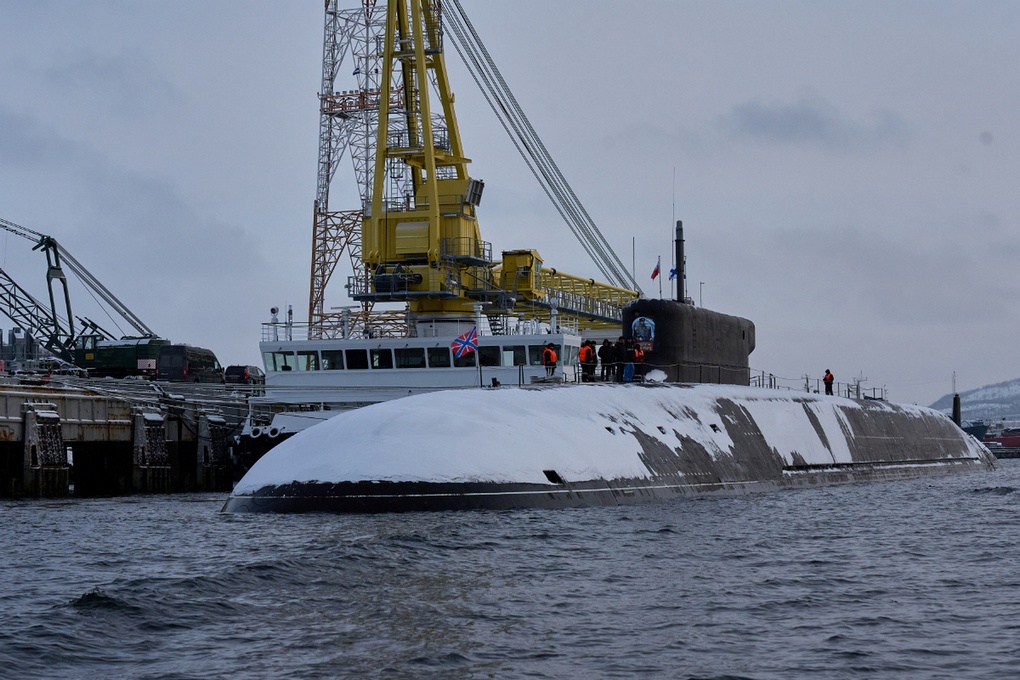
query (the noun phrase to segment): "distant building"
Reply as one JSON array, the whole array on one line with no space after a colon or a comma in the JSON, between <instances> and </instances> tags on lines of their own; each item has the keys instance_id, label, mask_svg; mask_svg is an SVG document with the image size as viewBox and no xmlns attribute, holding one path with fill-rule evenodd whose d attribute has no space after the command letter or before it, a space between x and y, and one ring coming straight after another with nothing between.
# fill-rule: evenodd
<instances>
[{"instance_id":1,"label":"distant building","mask_svg":"<svg viewBox=\"0 0 1020 680\"><path fill-rule=\"evenodd\" d=\"M9 369L12 363L16 364L29 361L37 358L39 348L37 343L29 333L19 327L15 327L10 329L7 335L7 343L3 342L3 334L0 330L0 359L6 363Z\"/></svg>"}]
</instances>

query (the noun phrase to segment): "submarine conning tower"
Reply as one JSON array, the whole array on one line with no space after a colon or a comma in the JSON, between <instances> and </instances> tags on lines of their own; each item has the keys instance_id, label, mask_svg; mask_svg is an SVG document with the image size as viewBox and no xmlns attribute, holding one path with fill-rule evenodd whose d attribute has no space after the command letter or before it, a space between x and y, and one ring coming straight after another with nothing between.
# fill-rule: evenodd
<instances>
[{"instance_id":1,"label":"submarine conning tower","mask_svg":"<svg viewBox=\"0 0 1020 680\"><path fill-rule=\"evenodd\" d=\"M747 385L749 381L749 356L755 347L755 326L750 320L713 311L682 302L662 299L640 299L627 304L623 310L623 336L637 342L645 352L646 371L657 369L666 373L666 382L710 383Z\"/></svg>"}]
</instances>

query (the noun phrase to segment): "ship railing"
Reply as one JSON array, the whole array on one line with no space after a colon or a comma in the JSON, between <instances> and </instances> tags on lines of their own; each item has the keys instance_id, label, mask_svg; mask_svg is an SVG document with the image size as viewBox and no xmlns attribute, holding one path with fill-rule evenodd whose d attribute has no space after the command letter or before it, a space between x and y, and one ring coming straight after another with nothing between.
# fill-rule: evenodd
<instances>
[{"instance_id":1,"label":"ship railing","mask_svg":"<svg viewBox=\"0 0 1020 680\"><path fill-rule=\"evenodd\" d=\"M749 384L754 387L818 394L825 394L824 381L820 378L811 378L806 375L796 379L781 377L765 371L756 370L751 372ZM851 382L833 382L833 395L856 399L886 400L888 396L887 387L868 387L863 384L864 380L858 380Z\"/></svg>"},{"instance_id":2,"label":"ship railing","mask_svg":"<svg viewBox=\"0 0 1020 680\"><path fill-rule=\"evenodd\" d=\"M347 288L352 299L362 301L404 301L417 298L456 298L460 292L454 266L448 262L441 262L437 268L420 268L412 269L400 264L381 265L375 272L353 275L348 277Z\"/></svg>"},{"instance_id":3,"label":"ship railing","mask_svg":"<svg viewBox=\"0 0 1020 680\"><path fill-rule=\"evenodd\" d=\"M443 258L451 261L474 264L478 266L492 265L492 248L491 243L471 237L450 237L440 239L440 253Z\"/></svg>"},{"instance_id":4,"label":"ship railing","mask_svg":"<svg viewBox=\"0 0 1020 680\"><path fill-rule=\"evenodd\" d=\"M343 339L342 322L329 326L330 333L324 333L321 324L271 322L262 324L261 337L262 342L319 340L326 339ZM406 325L395 324L391 316L380 316L378 321L370 320L366 327L359 318L348 326L348 337L357 338L407 337ZM402 311L398 316L405 317Z\"/></svg>"},{"instance_id":5,"label":"ship railing","mask_svg":"<svg viewBox=\"0 0 1020 680\"><path fill-rule=\"evenodd\" d=\"M637 298L636 292L557 271L553 269L543 269L540 275L540 287L546 290L546 300L566 312L580 315L588 318L619 322L622 318L622 309L628 303Z\"/></svg>"},{"instance_id":6,"label":"ship railing","mask_svg":"<svg viewBox=\"0 0 1020 680\"><path fill-rule=\"evenodd\" d=\"M312 325L302 322L270 322L261 324L261 342L343 339L344 323L340 314L329 315L329 323L325 324L321 321ZM363 321L361 315L351 314L346 328L348 338L381 338L408 337L406 318L406 312L402 310L383 310L371 312L367 323ZM521 315L504 315L503 324L485 324L477 331L484 336L511 336L544 334L550 332L545 317L531 316L522 319ZM580 328L574 319L562 315L558 320L556 332L576 335L580 333Z\"/></svg>"},{"instance_id":7,"label":"ship railing","mask_svg":"<svg viewBox=\"0 0 1020 680\"><path fill-rule=\"evenodd\" d=\"M397 213L429 210L430 204L423 196L416 197L409 191L401 195L393 196L387 196L381 199L383 211L389 213ZM457 211L452 216L464 215L468 214L464 207L470 205L470 197L465 194L446 194L438 196L438 201L445 214L452 209ZM365 209L366 217L371 215L371 206L366 204ZM460 206L459 210L455 206Z\"/></svg>"},{"instance_id":8,"label":"ship railing","mask_svg":"<svg viewBox=\"0 0 1020 680\"><path fill-rule=\"evenodd\" d=\"M307 340L312 338L309 333L310 325L305 323L270 322L262 324L261 340L264 342L275 341Z\"/></svg>"}]
</instances>

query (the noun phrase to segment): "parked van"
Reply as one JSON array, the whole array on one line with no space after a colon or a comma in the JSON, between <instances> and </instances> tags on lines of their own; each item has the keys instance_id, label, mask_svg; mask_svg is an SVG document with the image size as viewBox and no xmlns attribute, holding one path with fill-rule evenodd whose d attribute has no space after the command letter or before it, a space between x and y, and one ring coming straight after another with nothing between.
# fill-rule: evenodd
<instances>
[{"instance_id":1,"label":"parked van","mask_svg":"<svg viewBox=\"0 0 1020 680\"><path fill-rule=\"evenodd\" d=\"M156 369L156 378L161 380L184 382L223 383L223 369L213 352L207 349L188 345L177 344L164 346L160 349Z\"/></svg>"},{"instance_id":2,"label":"parked van","mask_svg":"<svg viewBox=\"0 0 1020 680\"><path fill-rule=\"evenodd\" d=\"M224 372L224 382L228 383L249 384L247 385L261 384L265 384L265 373L261 368L251 365L231 365L226 368Z\"/></svg>"}]
</instances>

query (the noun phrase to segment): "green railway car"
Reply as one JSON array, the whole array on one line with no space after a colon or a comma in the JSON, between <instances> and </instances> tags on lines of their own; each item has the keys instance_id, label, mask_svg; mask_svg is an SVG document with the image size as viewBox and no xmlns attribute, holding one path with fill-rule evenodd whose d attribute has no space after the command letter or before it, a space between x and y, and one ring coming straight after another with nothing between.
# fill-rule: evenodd
<instances>
[{"instance_id":1,"label":"green railway car","mask_svg":"<svg viewBox=\"0 0 1020 680\"><path fill-rule=\"evenodd\" d=\"M169 340L153 337L128 337L117 340L107 340L95 335L79 337L75 346L75 362L79 367L87 370L91 376L121 378L130 376L155 377L160 348L171 344Z\"/></svg>"}]
</instances>

